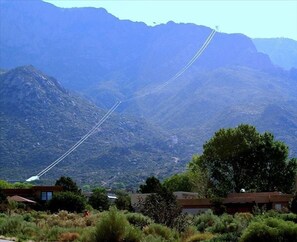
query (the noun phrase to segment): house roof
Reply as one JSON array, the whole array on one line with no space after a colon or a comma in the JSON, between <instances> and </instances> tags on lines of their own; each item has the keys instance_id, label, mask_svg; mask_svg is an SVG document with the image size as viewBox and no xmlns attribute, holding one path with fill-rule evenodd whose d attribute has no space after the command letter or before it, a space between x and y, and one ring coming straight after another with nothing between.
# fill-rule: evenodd
<instances>
[{"instance_id":1,"label":"house roof","mask_svg":"<svg viewBox=\"0 0 297 242\"><path fill-rule=\"evenodd\" d=\"M22 202L29 203L33 203L35 204L36 202L32 200L16 195L9 197L6 198L11 201Z\"/></svg>"},{"instance_id":2,"label":"house roof","mask_svg":"<svg viewBox=\"0 0 297 242\"><path fill-rule=\"evenodd\" d=\"M228 194L228 196L222 200L223 205L224 204L242 204L251 203L249 204L257 203L261 204L270 203L287 203L292 199L293 195L289 194L285 194L278 192L260 192L258 193L236 193ZM177 199L181 206L188 207L211 206L211 200L209 199L203 198L205 199Z\"/></svg>"}]
</instances>

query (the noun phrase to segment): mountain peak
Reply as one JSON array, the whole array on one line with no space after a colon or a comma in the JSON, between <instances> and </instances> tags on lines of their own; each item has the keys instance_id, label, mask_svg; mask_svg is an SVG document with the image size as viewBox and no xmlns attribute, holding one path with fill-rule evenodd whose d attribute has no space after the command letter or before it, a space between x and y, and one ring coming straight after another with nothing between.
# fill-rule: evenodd
<instances>
[{"instance_id":1,"label":"mountain peak","mask_svg":"<svg viewBox=\"0 0 297 242\"><path fill-rule=\"evenodd\" d=\"M24 114L30 112L32 107L40 109L42 111L46 111L45 109L51 105L59 105L62 101L67 95L67 91L63 88L60 85L55 79L48 76L44 74L30 65L16 68L6 72L0 75L0 99L1 109L4 109L6 107L3 111L10 113L17 113L19 112Z\"/></svg>"},{"instance_id":2,"label":"mountain peak","mask_svg":"<svg viewBox=\"0 0 297 242\"><path fill-rule=\"evenodd\" d=\"M35 85L44 90L49 88L50 86L50 89L55 89L60 92L65 93L63 94L67 93L65 89L61 86L57 80L53 78L46 75L31 65L26 65L28 66L24 66L18 67L4 73L3 75L5 75L9 77L9 83L0 83L3 84L7 84L12 86L25 85L31 85L29 86Z\"/></svg>"}]
</instances>

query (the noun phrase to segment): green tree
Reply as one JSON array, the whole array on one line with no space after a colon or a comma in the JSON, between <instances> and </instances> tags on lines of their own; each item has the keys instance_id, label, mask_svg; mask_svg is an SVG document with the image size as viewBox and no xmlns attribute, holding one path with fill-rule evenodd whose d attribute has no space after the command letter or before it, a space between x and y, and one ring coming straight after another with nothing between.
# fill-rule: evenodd
<instances>
[{"instance_id":1,"label":"green tree","mask_svg":"<svg viewBox=\"0 0 297 242\"><path fill-rule=\"evenodd\" d=\"M173 192L176 191L183 191L188 192L192 191L192 184L188 173L179 173L181 174L176 174L164 180L163 185L165 187L169 190Z\"/></svg>"},{"instance_id":2,"label":"green tree","mask_svg":"<svg viewBox=\"0 0 297 242\"><path fill-rule=\"evenodd\" d=\"M177 203L177 201L175 195L170 191L165 188L163 188L156 193L150 195L145 199L144 204L140 204L141 210L141 212L145 215L153 219L156 223L160 223L170 227L174 227L175 224L181 213L181 208Z\"/></svg>"},{"instance_id":3,"label":"green tree","mask_svg":"<svg viewBox=\"0 0 297 242\"><path fill-rule=\"evenodd\" d=\"M162 188L162 186L160 182L156 177L152 176L147 178L145 184L140 185L139 190L139 192L144 193L152 193L159 192Z\"/></svg>"},{"instance_id":4,"label":"green tree","mask_svg":"<svg viewBox=\"0 0 297 242\"><path fill-rule=\"evenodd\" d=\"M0 189L6 189L13 188L13 185L10 183L4 180L0 180Z\"/></svg>"},{"instance_id":5,"label":"green tree","mask_svg":"<svg viewBox=\"0 0 297 242\"><path fill-rule=\"evenodd\" d=\"M13 185L13 187L17 189L30 188L33 186L31 183L23 182L15 182Z\"/></svg>"},{"instance_id":6,"label":"green tree","mask_svg":"<svg viewBox=\"0 0 297 242\"><path fill-rule=\"evenodd\" d=\"M258 191L273 191L276 189L283 192L292 192L297 165L296 159L288 159L288 147L283 143L279 141L275 141L272 134L266 132L263 134L258 133L254 126L247 125L239 125L237 128L221 129L207 142L203 146L203 153L200 158L201 166L207 171L211 187L214 193L219 196L223 196L230 192L238 192L243 188L247 190L252 189Z\"/></svg>"},{"instance_id":7,"label":"green tree","mask_svg":"<svg viewBox=\"0 0 297 242\"><path fill-rule=\"evenodd\" d=\"M98 211L108 210L110 204L109 203L108 196L106 190L103 188L95 188L93 191L93 192L89 199L89 204L95 209L100 210Z\"/></svg>"},{"instance_id":8,"label":"green tree","mask_svg":"<svg viewBox=\"0 0 297 242\"><path fill-rule=\"evenodd\" d=\"M115 204L118 209L121 210L126 210L130 211L132 210L131 199L131 198L127 192L123 191L117 191L116 193L117 199L115 200Z\"/></svg>"},{"instance_id":9,"label":"green tree","mask_svg":"<svg viewBox=\"0 0 297 242\"><path fill-rule=\"evenodd\" d=\"M295 193L293 198L292 199L290 203L290 208L291 212L295 213L296 215L297 213L297 193Z\"/></svg>"},{"instance_id":10,"label":"green tree","mask_svg":"<svg viewBox=\"0 0 297 242\"><path fill-rule=\"evenodd\" d=\"M67 191L66 192L62 192L55 194L51 200L49 201L48 206L51 212L56 212L60 210L65 210L71 212L82 212L85 208L86 203L84 197L80 196L79 194Z\"/></svg>"},{"instance_id":11,"label":"green tree","mask_svg":"<svg viewBox=\"0 0 297 242\"><path fill-rule=\"evenodd\" d=\"M69 177L61 176L63 177L61 177L56 181L55 185L57 186L61 186L63 189L63 191L67 191L79 194L81 193L81 191L75 182Z\"/></svg>"},{"instance_id":12,"label":"green tree","mask_svg":"<svg viewBox=\"0 0 297 242\"><path fill-rule=\"evenodd\" d=\"M188 169L187 173L189 177L192 189L192 192L197 192L198 196L202 198L211 196L209 189L209 178L207 169L202 165L202 160L200 156L196 155L194 155L188 165Z\"/></svg>"}]
</instances>

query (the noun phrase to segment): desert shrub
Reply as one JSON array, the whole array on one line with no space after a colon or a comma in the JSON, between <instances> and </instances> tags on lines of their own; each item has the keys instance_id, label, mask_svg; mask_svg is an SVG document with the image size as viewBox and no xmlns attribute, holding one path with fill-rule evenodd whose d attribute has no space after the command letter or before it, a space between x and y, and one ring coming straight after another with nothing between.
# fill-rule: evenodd
<instances>
[{"instance_id":1,"label":"desert shrub","mask_svg":"<svg viewBox=\"0 0 297 242\"><path fill-rule=\"evenodd\" d=\"M297 214L290 213L287 213L283 214L279 214L279 215L278 217L286 221L293 221L291 222L297 223Z\"/></svg>"},{"instance_id":2,"label":"desert shrub","mask_svg":"<svg viewBox=\"0 0 297 242\"><path fill-rule=\"evenodd\" d=\"M181 237L182 241L187 241L187 239L196 234L197 234L197 230L196 227L192 226L188 226L181 234Z\"/></svg>"},{"instance_id":3,"label":"desert shrub","mask_svg":"<svg viewBox=\"0 0 297 242\"><path fill-rule=\"evenodd\" d=\"M173 228L177 230L177 231L181 233L182 232L184 232L191 224L192 226L192 219L193 219L192 215L184 214L180 214L176 219L175 217L173 224Z\"/></svg>"},{"instance_id":4,"label":"desert shrub","mask_svg":"<svg viewBox=\"0 0 297 242\"><path fill-rule=\"evenodd\" d=\"M80 236L78 233L74 232L64 232L66 233L61 233L59 236L58 241L61 242L68 242L77 240Z\"/></svg>"},{"instance_id":5,"label":"desert shrub","mask_svg":"<svg viewBox=\"0 0 297 242\"><path fill-rule=\"evenodd\" d=\"M127 213L126 216L127 219L130 224L133 225L142 229L144 227L149 225L153 223L153 220L150 218L139 213Z\"/></svg>"},{"instance_id":6,"label":"desert shrub","mask_svg":"<svg viewBox=\"0 0 297 242\"><path fill-rule=\"evenodd\" d=\"M226 233L238 231L239 225L235 219L234 220L233 216L226 214L221 215L223 216L217 217L219 218L215 220L213 225L205 230L214 233Z\"/></svg>"},{"instance_id":7,"label":"desert shrub","mask_svg":"<svg viewBox=\"0 0 297 242\"><path fill-rule=\"evenodd\" d=\"M124 241L127 242L138 242L142 241L143 236L143 232L138 228L134 227L130 225L126 227L126 233Z\"/></svg>"},{"instance_id":8,"label":"desert shrub","mask_svg":"<svg viewBox=\"0 0 297 242\"><path fill-rule=\"evenodd\" d=\"M96 241L95 238L95 229L97 228L93 227L88 227L84 228L77 232L79 232L79 238L76 240L74 241L79 242L92 242Z\"/></svg>"},{"instance_id":9,"label":"desert shrub","mask_svg":"<svg viewBox=\"0 0 297 242\"><path fill-rule=\"evenodd\" d=\"M23 221L21 216L15 216L13 217L8 217L4 220L1 221L0 226L0 234L3 235L12 235L23 228Z\"/></svg>"},{"instance_id":10,"label":"desert shrub","mask_svg":"<svg viewBox=\"0 0 297 242\"><path fill-rule=\"evenodd\" d=\"M297 235L297 224L289 221L285 221L281 219L275 218L265 218L262 220L258 220L254 222L249 225L242 235L240 239L241 242L250 242L254 241L263 242L269 241L274 242L281 241L285 242L296 241Z\"/></svg>"},{"instance_id":11,"label":"desert shrub","mask_svg":"<svg viewBox=\"0 0 297 242\"><path fill-rule=\"evenodd\" d=\"M67 229L57 226L50 227L48 226L43 228L42 232L38 233L38 234L35 239L37 241L58 241L59 236L64 233L68 232Z\"/></svg>"},{"instance_id":12,"label":"desert shrub","mask_svg":"<svg viewBox=\"0 0 297 242\"><path fill-rule=\"evenodd\" d=\"M120 212L118 212L116 208L112 207L109 211L104 213L96 227L95 234L95 241L102 242L113 242L122 241L125 237L126 231L126 227L130 226L124 214Z\"/></svg>"},{"instance_id":13,"label":"desert shrub","mask_svg":"<svg viewBox=\"0 0 297 242\"><path fill-rule=\"evenodd\" d=\"M240 224L244 224L247 225L251 222L254 217L253 214L246 212L242 213L236 213L234 216L234 218L238 221L239 221Z\"/></svg>"},{"instance_id":14,"label":"desert shrub","mask_svg":"<svg viewBox=\"0 0 297 242\"><path fill-rule=\"evenodd\" d=\"M48 225L49 226L57 226L65 228L73 228L71 227L83 228L87 226L94 226L97 222L100 215L101 214L93 214L93 213L86 217L82 217L84 216L82 214L70 213L64 210L62 210L55 214L48 215L42 219L38 220L38 224L43 223Z\"/></svg>"},{"instance_id":15,"label":"desert shrub","mask_svg":"<svg viewBox=\"0 0 297 242\"><path fill-rule=\"evenodd\" d=\"M142 241L143 242L167 242L167 240L163 239L165 238L159 237L154 237L156 236L149 234L151 235L146 236Z\"/></svg>"},{"instance_id":16,"label":"desert shrub","mask_svg":"<svg viewBox=\"0 0 297 242\"><path fill-rule=\"evenodd\" d=\"M260 207L257 203L253 208L252 211L253 215L262 215L266 213L267 212L267 208L265 204L261 206Z\"/></svg>"},{"instance_id":17,"label":"desert shrub","mask_svg":"<svg viewBox=\"0 0 297 242\"><path fill-rule=\"evenodd\" d=\"M178 237L176 233L169 228L163 225L159 224L152 224L144 228L144 233L147 235L152 235L156 237L160 237L166 240L167 241L174 241L176 237Z\"/></svg>"},{"instance_id":18,"label":"desert shrub","mask_svg":"<svg viewBox=\"0 0 297 242\"><path fill-rule=\"evenodd\" d=\"M186 240L186 242L195 242L208 240L212 239L215 235L211 234L213 233L205 232L207 233L197 233L193 235Z\"/></svg>"},{"instance_id":19,"label":"desert shrub","mask_svg":"<svg viewBox=\"0 0 297 242\"><path fill-rule=\"evenodd\" d=\"M212 210L207 210L207 211L199 215L196 215L193 219L193 225L196 226L197 230L201 232L203 232L209 227L213 226L219 219L219 217L218 216L213 214Z\"/></svg>"},{"instance_id":20,"label":"desert shrub","mask_svg":"<svg viewBox=\"0 0 297 242\"><path fill-rule=\"evenodd\" d=\"M268 218L272 217L281 219L287 221L291 221L296 223L297 221L297 214L291 213L285 213L274 210L270 210L266 212L262 215L258 217L262 219L264 218Z\"/></svg>"},{"instance_id":21,"label":"desert shrub","mask_svg":"<svg viewBox=\"0 0 297 242\"><path fill-rule=\"evenodd\" d=\"M9 216L8 215L4 213L0 213L0 219L2 218L6 218L5 219Z\"/></svg>"},{"instance_id":22,"label":"desert shrub","mask_svg":"<svg viewBox=\"0 0 297 242\"><path fill-rule=\"evenodd\" d=\"M28 222L32 222L36 220L35 219L32 215L31 213L26 213L24 214L23 215L23 220Z\"/></svg>"},{"instance_id":23,"label":"desert shrub","mask_svg":"<svg viewBox=\"0 0 297 242\"><path fill-rule=\"evenodd\" d=\"M70 192L61 192L59 193L54 195L54 196L49 202L48 206L51 212L56 212L60 210L64 210L72 212L81 212L84 210L85 206L85 199L81 196L77 194Z\"/></svg>"},{"instance_id":24,"label":"desert shrub","mask_svg":"<svg viewBox=\"0 0 297 242\"><path fill-rule=\"evenodd\" d=\"M36 233L37 229L36 225L32 223L24 221L21 215L15 215L17 216L8 217L2 220L0 220L0 233L1 235L18 237L22 239L27 239L34 235Z\"/></svg>"},{"instance_id":25,"label":"desert shrub","mask_svg":"<svg viewBox=\"0 0 297 242\"><path fill-rule=\"evenodd\" d=\"M238 242L238 240L241 234L238 232L234 232L232 233L227 233L221 234L209 240L209 242Z\"/></svg>"}]
</instances>

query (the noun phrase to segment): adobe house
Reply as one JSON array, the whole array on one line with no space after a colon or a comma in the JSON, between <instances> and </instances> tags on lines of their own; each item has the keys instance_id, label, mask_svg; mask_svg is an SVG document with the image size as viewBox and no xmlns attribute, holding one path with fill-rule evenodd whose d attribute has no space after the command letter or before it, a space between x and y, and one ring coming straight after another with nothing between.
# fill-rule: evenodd
<instances>
[{"instance_id":1,"label":"adobe house","mask_svg":"<svg viewBox=\"0 0 297 242\"><path fill-rule=\"evenodd\" d=\"M45 202L52 199L54 193L60 192L64 189L63 188L59 186L34 186L30 188L9 189L1 189L2 192L8 197L18 196L24 198L34 201L41 201Z\"/></svg>"},{"instance_id":2,"label":"adobe house","mask_svg":"<svg viewBox=\"0 0 297 242\"><path fill-rule=\"evenodd\" d=\"M284 194L280 192L260 192L258 193L232 193L227 195L227 197L222 200L222 203L226 208L227 213L233 214L237 212L252 212L255 206L263 207L264 205L267 210L273 209L280 210L288 208L290 200L294 197L290 194ZM177 201L180 205L184 213L195 214L200 213L209 209L213 209L213 205L210 199L206 198L198 198L198 193L174 192L177 198ZM131 194L131 202L133 207L137 209L137 204L141 204L149 194Z\"/></svg>"},{"instance_id":3,"label":"adobe house","mask_svg":"<svg viewBox=\"0 0 297 242\"><path fill-rule=\"evenodd\" d=\"M222 203L226 208L227 213L231 214L235 214L237 212L252 212L255 206L264 207L268 210L274 209L279 211L288 208L290 200L294 197L290 194L284 194L280 192L259 192L257 193L232 193L227 195L227 197L222 200ZM178 203L182 206L184 212L188 212L193 214L201 212L212 208L213 206L210 199L178 199Z\"/></svg>"}]
</instances>

